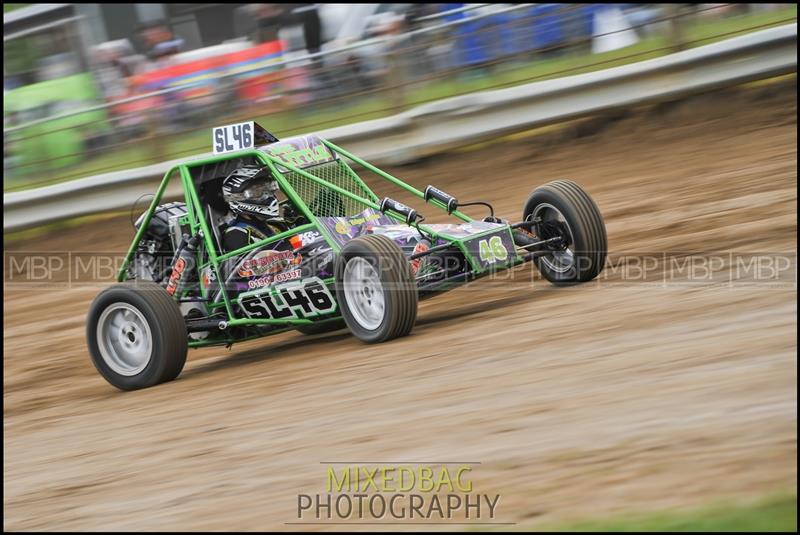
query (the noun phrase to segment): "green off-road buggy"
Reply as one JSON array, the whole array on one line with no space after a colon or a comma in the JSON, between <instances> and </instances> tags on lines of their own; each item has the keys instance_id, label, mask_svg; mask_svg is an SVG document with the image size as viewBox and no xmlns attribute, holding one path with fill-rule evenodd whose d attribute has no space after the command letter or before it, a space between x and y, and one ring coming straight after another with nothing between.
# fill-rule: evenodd
<instances>
[{"instance_id":1,"label":"green off-road buggy","mask_svg":"<svg viewBox=\"0 0 800 535\"><path fill-rule=\"evenodd\" d=\"M177 165L166 173L147 211L137 220L137 230L115 285L101 292L92 303L87 322L87 340L93 364L110 384L125 390L147 387L176 378L184 366L188 347L227 345L292 329L311 335L345 327L366 343L380 343L409 334L415 324L419 299L485 275L532 260L546 280L559 284L588 281L598 276L605 263L607 240L603 219L595 203L575 182L555 181L535 189L524 203L521 221L512 224L495 217L489 203L460 203L455 197L430 185L420 191L326 140L310 135L280 141L254 122L219 127L213 130L214 156ZM264 239L228 252L221 247L228 207L221 194L223 179L243 165L268 168L280 189L282 210L287 214L285 226ZM419 211L372 191L347 162L355 164L461 221L448 224L425 224ZM160 203L168 184L177 177L183 186L184 202ZM484 220L473 220L458 209L468 204L483 204L491 211Z\"/></svg>"}]
</instances>

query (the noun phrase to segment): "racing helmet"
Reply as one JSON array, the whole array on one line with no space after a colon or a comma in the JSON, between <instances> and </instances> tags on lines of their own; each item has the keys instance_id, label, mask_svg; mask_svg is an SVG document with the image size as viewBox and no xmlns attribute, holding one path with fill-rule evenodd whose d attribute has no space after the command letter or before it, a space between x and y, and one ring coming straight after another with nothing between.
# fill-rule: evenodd
<instances>
[{"instance_id":1,"label":"racing helmet","mask_svg":"<svg viewBox=\"0 0 800 535\"><path fill-rule=\"evenodd\" d=\"M279 218L279 202L275 194L279 189L277 183L272 177L268 168L258 166L248 165L237 168L224 179L222 189L223 197L234 214L243 214L254 215L271 219Z\"/></svg>"}]
</instances>

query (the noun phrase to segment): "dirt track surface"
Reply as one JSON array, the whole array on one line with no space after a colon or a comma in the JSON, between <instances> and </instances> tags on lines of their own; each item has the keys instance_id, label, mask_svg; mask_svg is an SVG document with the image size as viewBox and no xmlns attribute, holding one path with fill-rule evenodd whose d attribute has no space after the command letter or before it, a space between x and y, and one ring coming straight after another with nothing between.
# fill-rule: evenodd
<instances>
[{"instance_id":1,"label":"dirt track surface","mask_svg":"<svg viewBox=\"0 0 800 535\"><path fill-rule=\"evenodd\" d=\"M292 529L298 493L324 493L326 461L473 461L476 491L501 494L496 520L532 526L561 519L697 505L723 499L744 501L797 486L796 192L797 178L796 84L782 85L713 93L674 105L646 109L592 131L584 130L526 139L394 170L416 185L435 184L464 200L489 199L502 216L517 219L527 192L548 180L568 177L582 184L597 201L606 218L612 259L645 252L661 254L650 283L626 280L619 270L607 271L599 282L572 288L553 288L520 267L513 280L480 281L423 303L413 335L381 346L364 346L345 332L308 338L291 332L225 349L194 350L179 380L144 391L121 393L108 386L91 366L84 343L84 316L98 287L53 291L6 288L4 299L4 529L244 529ZM788 253L793 266L776 283L731 281L726 267L711 280L691 280L672 269L685 253ZM63 251L124 250L132 235L126 216L97 225L43 237L35 245L14 243L7 248Z\"/></svg>"}]
</instances>

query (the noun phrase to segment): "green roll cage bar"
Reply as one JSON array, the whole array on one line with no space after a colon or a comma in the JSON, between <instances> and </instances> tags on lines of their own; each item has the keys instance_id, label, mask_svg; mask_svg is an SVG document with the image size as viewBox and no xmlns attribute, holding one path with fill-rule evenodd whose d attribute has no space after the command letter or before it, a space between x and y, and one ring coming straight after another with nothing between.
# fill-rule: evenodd
<instances>
[{"instance_id":1,"label":"green roll cage bar","mask_svg":"<svg viewBox=\"0 0 800 535\"><path fill-rule=\"evenodd\" d=\"M118 283L126 280L128 268L153 215L177 169L184 191L187 213L180 221L189 225L192 235L202 232L203 241L209 262L202 264L202 258L196 259L198 271L210 265L219 281L223 280L220 273L220 263L253 250L306 231L315 230L321 234L333 250L338 252L340 248L336 241L332 239L325 227L317 222L317 218L279 168L283 168L377 211L380 211L379 199L344 159L342 162L351 178L366 192L370 194L370 198L364 198L257 148L253 148L191 161L174 166L166 172L128 250L117 277ZM310 222L224 254L219 253L205 217L190 170L202 166L251 156L269 168L284 194ZM239 302L230 298L224 284L220 284L222 302L207 303L208 310L224 306L227 314L227 325L233 326L282 324L290 328L294 325L308 325L316 322L308 319L255 319L236 317L233 310L233 304ZM322 143L341 157L347 158L389 182L424 200L424 193L328 141L321 138ZM467 258L471 260L460 241L440 234L420 223L418 227L434 238L445 240L459 246ZM465 222L470 222L474 220L457 209L449 213ZM227 342L217 340L208 342L201 340L190 342L190 346L213 345ZM396 221L405 223L404 217L387 209L384 214ZM426 201L447 213L447 205L436 199ZM524 261L516 256L510 267ZM197 256L201 256L202 249L198 247ZM472 265L480 272L480 266Z\"/></svg>"}]
</instances>

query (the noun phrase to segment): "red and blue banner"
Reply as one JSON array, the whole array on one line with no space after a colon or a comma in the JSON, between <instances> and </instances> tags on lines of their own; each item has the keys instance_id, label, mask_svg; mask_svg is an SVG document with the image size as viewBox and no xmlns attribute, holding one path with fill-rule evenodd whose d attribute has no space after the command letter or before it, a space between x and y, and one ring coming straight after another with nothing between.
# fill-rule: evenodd
<instances>
[{"instance_id":1,"label":"red and blue banner","mask_svg":"<svg viewBox=\"0 0 800 535\"><path fill-rule=\"evenodd\" d=\"M134 78L137 89L145 91L154 91L179 86L206 86L212 79L225 75L241 75L241 78L249 78L265 74L275 70L275 64L281 60L283 55L284 45L282 41L277 40L268 42L240 51L226 53L211 57L168 66L137 75Z\"/></svg>"}]
</instances>

